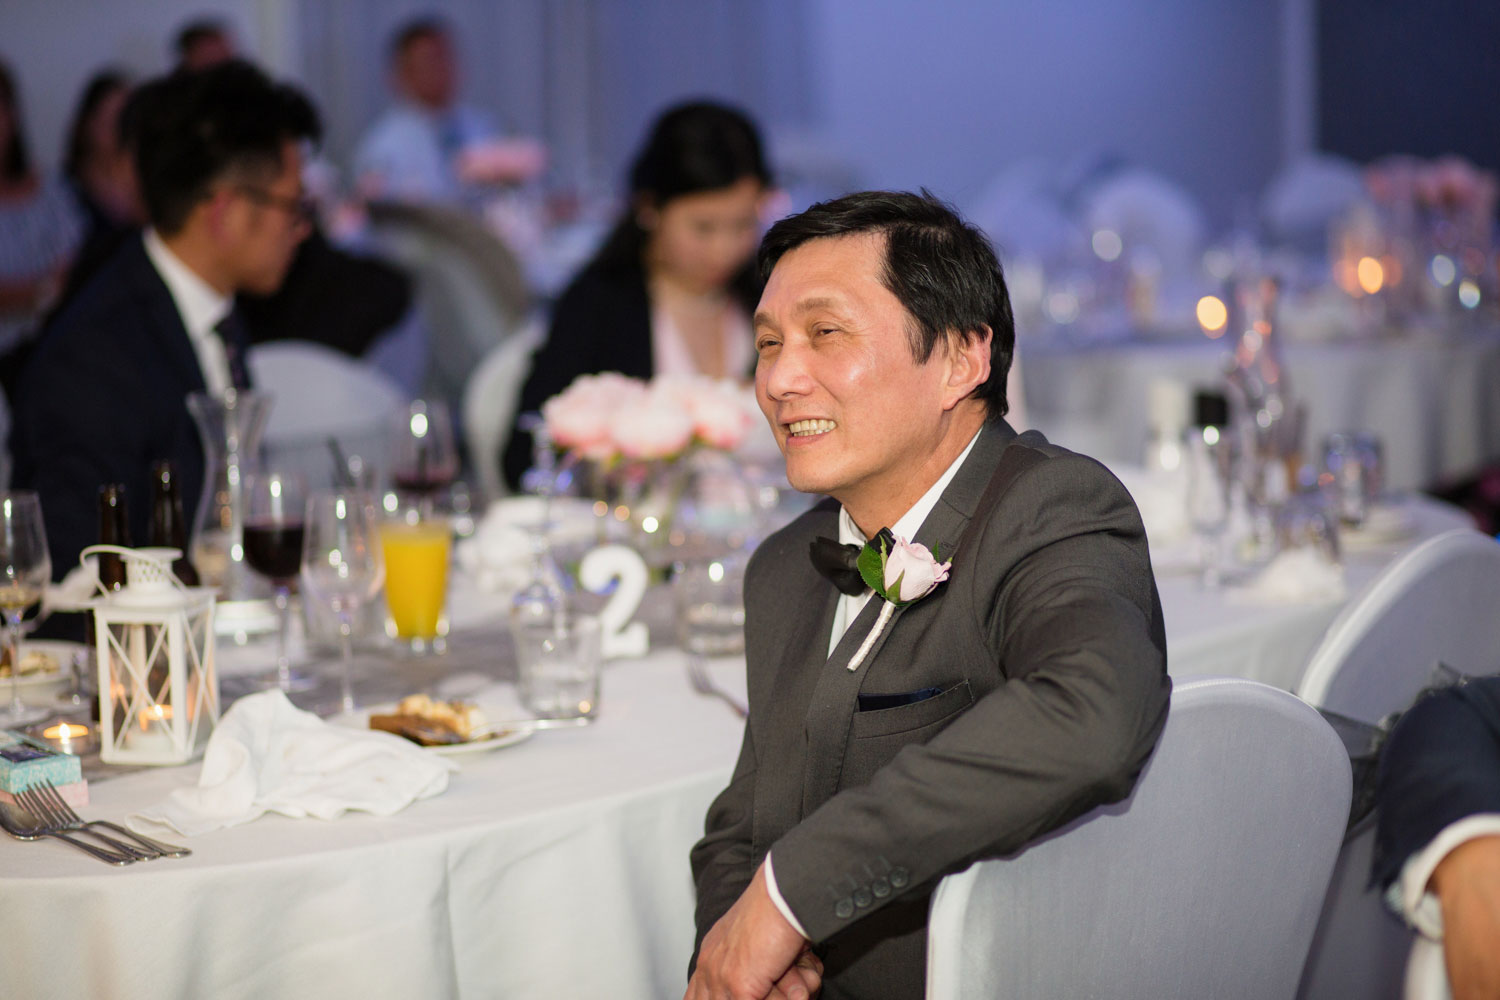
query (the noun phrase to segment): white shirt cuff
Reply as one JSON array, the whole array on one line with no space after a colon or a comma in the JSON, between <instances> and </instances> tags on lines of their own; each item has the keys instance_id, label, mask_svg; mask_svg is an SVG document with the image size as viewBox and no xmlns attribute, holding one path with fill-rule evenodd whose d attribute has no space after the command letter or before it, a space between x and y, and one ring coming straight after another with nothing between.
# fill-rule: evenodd
<instances>
[{"instance_id":1,"label":"white shirt cuff","mask_svg":"<svg viewBox=\"0 0 1500 1000\"><path fill-rule=\"evenodd\" d=\"M774 872L772 857L768 852L764 864L766 889L771 900L781 914L798 934L805 938L809 938L804 929L779 891Z\"/></svg>"},{"instance_id":2,"label":"white shirt cuff","mask_svg":"<svg viewBox=\"0 0 1500 1000\"><path fill-rule=\"evenodd\" d=\"M1426 888L1434 870L1448 854L1462 844L1478 837L1500 835L1500 814L1488 813L1471 815L1446 827L1423 849L1409 858L1403 867L1400 876L1388 891L1387 900L1419 933L1435 941L1441 940L1443 933L1440 904L1437 897Z\"/></svg>"}]
</instances>

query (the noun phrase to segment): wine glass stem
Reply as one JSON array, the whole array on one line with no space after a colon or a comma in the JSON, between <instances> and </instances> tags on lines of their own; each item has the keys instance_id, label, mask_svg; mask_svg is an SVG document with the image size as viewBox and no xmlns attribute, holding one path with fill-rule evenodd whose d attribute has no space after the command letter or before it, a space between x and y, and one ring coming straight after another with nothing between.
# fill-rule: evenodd
<instances>
[{"instance_id":1,"label":"wine glass stem","mask_svg":"<svg viewBox=\"0 0 1500 1000\"><path fill-rule=\"evenodd\" d=\"M278 638L276 664L278 685L285 691L289 690L291 681L289 657L287 652L289 623L289 588L281 584L276 584L274 601L278 616Z\"/></svg>"},{"instance_id":2,"label":"wine glass stem","mask_svg":"<svg viewBox=\"0 0 1500 1000\"><path fill-rule=\"evenodd\" d=\"M20 633L19 616L13 616L7 613L5 617L6 639L10 661L10 694L9 709L13 715L18 715L25 710L19 694L19 678L21 670L20 655Z\"/></svg>"},{"instance_id":3,"label":"wine glass stem","mask_svg":"<svg viewBox=\"0 0 1500 1000\"><path fill-rule=\"evenodd\" d=\"M342 610L339 614L339 629L342 672L341 708L344 713L352 713L355 707L352 691L352 613Z\"/></svg>"}]
</instances>

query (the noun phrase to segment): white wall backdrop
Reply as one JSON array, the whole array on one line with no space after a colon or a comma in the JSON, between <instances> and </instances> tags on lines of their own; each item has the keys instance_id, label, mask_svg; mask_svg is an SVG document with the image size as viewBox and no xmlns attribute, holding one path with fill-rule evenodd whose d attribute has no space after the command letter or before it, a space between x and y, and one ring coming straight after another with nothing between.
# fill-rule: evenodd
<instances>
[{"instance_id":1,"label":"white wall backdrop","mask_svg":"<svg viewBox=\"0 0 1500 1000\"><path fill-rule=\"evenodd\" d=\"M385 44L393 27L414 13L436 12L456 25L470 97L517 131L541 135L553 146L558 181L614 186L645 126L665 102L709 94L736 101L758 115L780 152L870 185L931 188L965 206L1002 165L1025 156L1073 162L1106 154L1178 177L1204 203L1215 223L1227 222L1238 198L1258 192L1288 152L1310 144L1309 0L1250 5L1240 0L1064 0L1043 4L1008 0L534 0L0 0L0 55L20 76L33 152L45 164L57 162L67 117L86 76L108 62L146 75L166 68L168 37L189 16L211 12L231 21L246 52L307 86L325 114L329 155L339 163L386 100Z\"/></svg>"}]
</instances>

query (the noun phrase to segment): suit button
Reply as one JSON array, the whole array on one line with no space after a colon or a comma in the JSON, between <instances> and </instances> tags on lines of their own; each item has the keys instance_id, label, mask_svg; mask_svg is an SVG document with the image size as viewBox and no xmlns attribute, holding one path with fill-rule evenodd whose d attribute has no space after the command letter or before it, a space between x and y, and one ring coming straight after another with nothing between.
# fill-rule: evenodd
<instances>
[{"instance_id":1,"label":"suit button","mask_svg":"<svg viewBox=\"0 0 1500 1000\"><path fill-rule=\"evenodd\" d=\"M909 878L909 871L903 867L897 866L890 871L889 878L891 886L897 889L903 888L908 884Z\"/></svg>"},{"instance_id":2,"label":"suit button","mask_svg":"<svg viewBox=\"0 0 1500 1000\"><path fill-rule=\"evenodd\" d=\"M854 893L853 899L857 907L862 908L866 908L870 906L873 901L873 897L868 889L861 888Z\"/></svg>"},{"instance_id":3,"label":"suit button","mask_svg":"<svg viewBox=\"0 0 1500 1000\"><path fill-rule=\"evenodd\" d=\"M846 919L852 916L854 909L854 904L852 898L846 897L837 902L834 908L836 917L840 919Z\"/></svg>"},{"instance_id":4,"label":"suit button","mask_svg":"<svg viewBox=\"0 0 1500 1000\"><path fill-rule=\"evenodd\" d=\"M882 877L874 880L872 887L873 894L877 898L884 898L890 894L891 890L890 882L886 878Z\"/></svg>"}]
</instances>

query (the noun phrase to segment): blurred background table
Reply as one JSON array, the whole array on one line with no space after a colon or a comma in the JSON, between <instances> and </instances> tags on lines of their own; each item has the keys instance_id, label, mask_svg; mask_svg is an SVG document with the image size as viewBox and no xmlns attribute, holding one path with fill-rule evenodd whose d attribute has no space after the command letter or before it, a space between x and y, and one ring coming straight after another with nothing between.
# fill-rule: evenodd
<instances>
[{"instance_id":1,"label":"blurred background table","mask_svg":"<svg viewBox=\"0 0 1500 1000\"><path fill-rule=\"evenodd\" d=\"M1285 343L1285 362L1295 398L1306 403L1308 423L1303 440L1315 462L1327 433L1356 430L1375 432L1383 442L1387 489L1417 490L1448 476L1472 472L1484 461L1500 456L1500 328L1467 334L1411 335L1398 339ZM1148 440L1148 385L1160 377L1193 386L1220 387L1227 344L1200 336L1171 340L1122 339L1078 344L1055 335L1022 339L1017 350L1023 361L1026 404L1030 423L1060 444L1106 461L1140 462Z\"/></svg>"}]
</instances>

